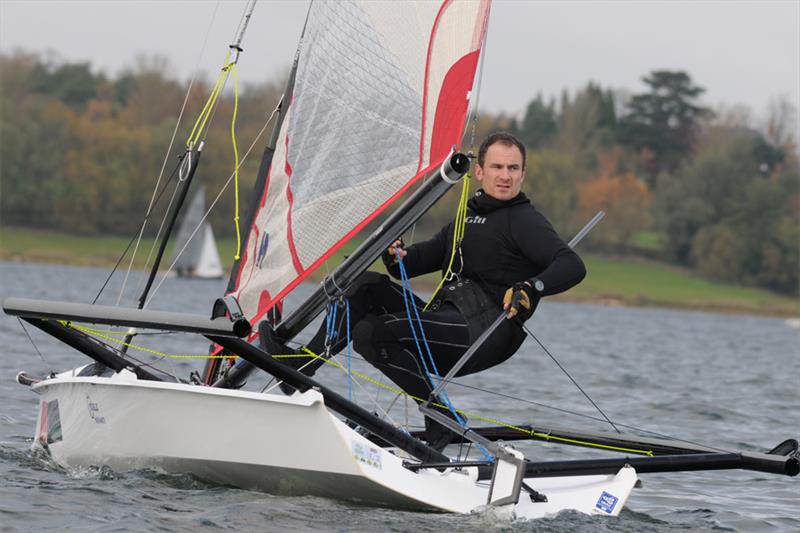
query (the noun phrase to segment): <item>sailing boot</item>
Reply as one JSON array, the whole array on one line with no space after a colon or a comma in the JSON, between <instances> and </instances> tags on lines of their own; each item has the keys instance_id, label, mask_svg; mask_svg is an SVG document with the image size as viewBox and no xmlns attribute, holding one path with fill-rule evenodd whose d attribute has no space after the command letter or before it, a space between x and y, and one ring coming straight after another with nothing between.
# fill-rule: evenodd
<instances>
[{"instance_id":1,"label":"sailing boot","mask_svg":"<svg viewBox=\"0 0 800 533\"><path fill-rule=\"evenodd\" d=\"M441 424L425 416L425 430L424 437L428 445L432 448L440 452L449 444L461 441L461 435L452 431ZM456 420L456 418L450 410L441 410L441 412L451 419ZM460 415L465 425L466 423L466 416Z\"/></svg>"}]
</instances>

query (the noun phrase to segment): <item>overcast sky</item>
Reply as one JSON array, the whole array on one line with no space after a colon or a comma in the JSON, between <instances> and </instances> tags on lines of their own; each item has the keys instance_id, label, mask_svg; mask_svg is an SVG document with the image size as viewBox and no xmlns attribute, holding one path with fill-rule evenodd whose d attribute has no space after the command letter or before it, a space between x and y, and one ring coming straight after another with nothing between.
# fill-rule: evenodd
<instances>
[{"instance_id":1,"label":"overcast sky","mask_svg":"<svg viewBox=\"0 0 800 533\"><path fill-rule=\"evenodd\" d=\"M711 107L741 105L749 106L757 117L765 115L769 100L782 96L800 107L800 0L758 1L551 1L495 0L492 10L480 103L482 111L518 113L537 92L556 97L565 87L572 92L592 80L607 88L643 91L642 76L655 69L687 70L695 83L707 89L702 101ZM107 0L99 1L0 0L0 48L6 54L17 48L55 52L69 61L88 61L111 76L133 64L138 54L167 56L177 77L187 78L200 64L209 76L222 61L244 9L243 1ZM307 1L260 0L245 38L239 74L243 81L261 81L273 78L289 66L307 7ZM210 36L200 59L206 33Z\"/></svg>"}]
</instances>

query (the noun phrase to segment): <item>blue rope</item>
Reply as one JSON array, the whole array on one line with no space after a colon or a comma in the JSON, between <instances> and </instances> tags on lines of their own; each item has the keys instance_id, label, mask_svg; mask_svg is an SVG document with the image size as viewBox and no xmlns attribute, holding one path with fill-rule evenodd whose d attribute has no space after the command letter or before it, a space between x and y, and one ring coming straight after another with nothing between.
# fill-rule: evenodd
<instances>
[{"instance_id":1,"label":"blue rope","mask_svg":"<svg viewBox=\"0 0 800 533\"><path fill-rule=\"evenodd\" d=\"M326 319L326 347L330 347L338 336L337 325L336 319L338 306L335 301L328 304ZM343 299L345 305L346 325L347 349L348 390L348 399L352 402L352 382L351 357L350 318L350 309L348 299Z\"/></svg>"},{"instance_id":2,"label":"blue rope","mask_svg":"<svg viewBox=\"0 0 800 533\"><path fill-rule=\"evenodd\" d=\"M435 388L432 380L431 373L421 347L412 318L411 307L416 308L413 299L413 292L409 297L410 289L410 283L402 260L398 254L398 261L401 277L401 285L405 309L412 335L419 355L423 365L426 376L430 385Z\"/></svg>"},{"instance_id":3,"label":"blue rope","mask_svg":"<svg viewBox=\"0 0 800 533\"><path fill-rule=\"evenodd\" d=\"M435 389L434 375L437 383L441 382L441 375L440 375L426 338L417 306L414 304L413 293L410 286L410 281L407 274L402 258L398 252L397 257L401 278L401 285L407 316L414 341L429 383ZM467 427L465 419L457 412L448 395L445 389L441 390L441 400L454 416L459 425L466 429ZM483 447L476 443L476 447L481 451L487 460L493 460L493 456ZM417 321L422 342L418 339L410 308L414 310L414 316ZM433 377L427 365L425 355L426 353L433 370ZM421 344L425 347L425 352L422 351Z\"/></svg>"},{"instance_id":4,"label":"blue rope","mask_svg":"<svg viewBox=\"0 0 800 533\"><path fill-rule=\"evenodd\" d=\"M337 307L335 303L330 303L328 306L328 312L326 318L326 338L329 342L333 340L337 337L336 324Z\"/></svg>"}]
</instances>

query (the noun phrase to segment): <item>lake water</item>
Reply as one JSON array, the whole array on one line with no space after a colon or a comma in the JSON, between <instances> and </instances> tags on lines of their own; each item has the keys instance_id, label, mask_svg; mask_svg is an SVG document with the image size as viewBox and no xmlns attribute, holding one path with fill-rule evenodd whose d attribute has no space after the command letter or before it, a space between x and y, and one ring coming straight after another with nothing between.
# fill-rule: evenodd
<instances>
[{"instance_id":1,"label":"lake water","mask_svg":"<svg viewBox=\"0 0 800 533\"><path fill-rule=\"evenodd\" d=\"M232 528L247 531L324 530L347 531L676 531L681 530L800 531L800 479L737 471L642 475L643 487L635 490L621 516L613 519L566 513L549 519L498 523L482 515L463 516L378 509L319 498L278 496L211 485L188 475L167 475L151 471L115 472L103 468L66 472L29 451L38 404L36 395L13 380L22 368L38 375L86 363L85 357L28 326L41 358L16 319L1 315L0 399L0 528L4 531L62 530L68 528L103 531L215 530ZM767 450L786 438L800 438L800 330L783 319L544 302L528 326L614 422L712 445L753 450ZM495 368L450 386L450 395L458 407L510 422L547 424L605 430L592 406L533 340L528 340L516 357ZM0 262L0 295L91 302L106 276L105 269ZM207 314L214 299L222 293L224 281L167 280L150 307ZM179 334L147 338L142 343L173 353L204 353L205 341ZM585 450L530 443L517 446L531 459L587 457ZM182 360L165 365L184 377L203 362ZM317 375L325 381L343 387L343 380L329 368ZM117 280L99 302L113 303L120 284ZM354 358L354 368L368 372L368 366ZM127 284L131 296L141 274ZM267 382L262 376L248 385L254 388ZM356 390L356 399L364 400L369 393Z\"/></svg>"}]
</instances>

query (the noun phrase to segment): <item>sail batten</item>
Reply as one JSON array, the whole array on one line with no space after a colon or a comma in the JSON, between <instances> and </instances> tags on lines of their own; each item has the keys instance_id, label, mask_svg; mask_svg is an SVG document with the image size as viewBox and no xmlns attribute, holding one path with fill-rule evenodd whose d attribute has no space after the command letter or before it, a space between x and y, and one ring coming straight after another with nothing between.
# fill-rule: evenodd
<instances>
[{"instance_id":1,"label":"sail batten","mask_svg":"<svg viewBox=\"0 0 800 533\"><path fill-rule=\"evenodd\" d=\"M254 322L426 173L438 166L461 139L488 11L488 0L445 0L441 2L317 2L312 5L298 55L294 83L280 129L259 206L250 227L234 290L246 315Z\"/></svg>"}]
</instances>

